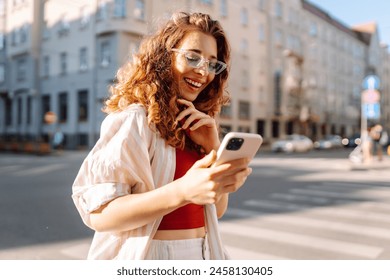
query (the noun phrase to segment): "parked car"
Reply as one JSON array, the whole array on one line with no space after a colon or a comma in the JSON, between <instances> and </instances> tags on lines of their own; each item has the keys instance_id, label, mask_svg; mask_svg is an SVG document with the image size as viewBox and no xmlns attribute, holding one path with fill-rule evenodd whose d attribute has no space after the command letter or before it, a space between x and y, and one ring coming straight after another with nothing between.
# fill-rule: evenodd
<instances>
[{"instance_id":1,"label":"parked car","mask_svg":"<svg viewBox=\"0 0 390 280\"><path fill-rule=\"evenodd\" d=\"M324 138L314 142L314 148L319 149L334 149L343 147L342 141L342 137L338 135L326 135Z\"/></svg>"},{"instance_id":2,"label":"parked car","mask_svg":"<svg viewBox=\"0 0 390 280\"><path fill-rule=\"evenodd\" d=\"M351 136L352 137L347 137L342 139L342 143L344 146L345 147L354 147L358 146L361 142L360 135L360 133L358 133Z\"/></svg>"},{"instance_id":3,"label":"parked car","mask_svg":"<svg viewBox=\"0 0 390 280\"><path fill-rule=\"evenodd\" d=\"M271 150L274 152L284 152L288 153L295 152L306 152L312 150L314 146L313 141L307 137L303 135L295 134L290 134L292 135L287 135L283 138L276 141L271 145Z\"/></svg>"}]
</instances>

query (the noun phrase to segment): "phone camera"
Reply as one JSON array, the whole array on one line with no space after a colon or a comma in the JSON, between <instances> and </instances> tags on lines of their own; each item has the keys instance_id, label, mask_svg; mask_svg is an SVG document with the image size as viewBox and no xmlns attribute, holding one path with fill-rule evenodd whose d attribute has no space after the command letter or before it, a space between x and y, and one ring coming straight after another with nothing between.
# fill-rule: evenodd
<instances>
[{"instance_id":1,"label":"phone camera","mask_svg":"<svg viewBox=\"0 0 390 280\"><path fill-rule=\"evenodd\" d=\"M242 138L233 138L231 139L230 139L227 145L227 150L239 150L241 147L244 141L244 139Z\"/></svg>"}]
</instances>

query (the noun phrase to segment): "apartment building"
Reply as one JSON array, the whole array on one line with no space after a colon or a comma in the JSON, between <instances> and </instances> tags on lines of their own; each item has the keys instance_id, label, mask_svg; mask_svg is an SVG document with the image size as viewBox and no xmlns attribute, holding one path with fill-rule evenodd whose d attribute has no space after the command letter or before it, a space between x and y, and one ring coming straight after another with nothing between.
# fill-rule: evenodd
<instances>
[{"instance_id":1,"label":"apartment building","mask_svg":"<svg viewBox=\"0 0 390 280\"><path fill-rule=\"evenodd\" d=\"M372 23L351 28L344 25L327 13L307 1L299 0L119 0L0 0L0 138L10 141L21 141L26 140L47 141L56 130L61 130L65 135L67 149L90 147L96 142L104 115L101 110L109 85L114 82L117 69L135 53L144 35L153 31L160 22L168 18L173 12L181 10L206 12L219 20L226 30L231 43L232 53L231 74L228 87L232 103L223 109L220 118L221 127L225 130L256 132L262 134L266 143L285 134L300 132L314 138L330 133L349 135L359 130L362 81L367 74L375 74L381 78L381 120L376 120L388 125L390 118L389 54L386 47L380 44L376 25Z\"/></svg>"}]
</instances>

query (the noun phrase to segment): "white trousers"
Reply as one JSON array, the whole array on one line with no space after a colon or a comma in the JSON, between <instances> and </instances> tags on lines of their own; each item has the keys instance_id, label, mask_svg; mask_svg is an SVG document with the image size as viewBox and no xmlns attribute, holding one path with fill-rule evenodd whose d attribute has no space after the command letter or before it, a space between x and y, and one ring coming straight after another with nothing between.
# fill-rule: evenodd
<instances>
[{"instance_id":1,"label":"white trousers","mask_svg":"<svg viewBox=\"0 0 390 280\"><path fill-rule=\"evenodd\" d=\"M207 240L207 236L206 238L187 239L179 240L152 240L150 245L149 250L145 258L147 260L210 260L210 252Z\"/></svg>"}]
</instances>

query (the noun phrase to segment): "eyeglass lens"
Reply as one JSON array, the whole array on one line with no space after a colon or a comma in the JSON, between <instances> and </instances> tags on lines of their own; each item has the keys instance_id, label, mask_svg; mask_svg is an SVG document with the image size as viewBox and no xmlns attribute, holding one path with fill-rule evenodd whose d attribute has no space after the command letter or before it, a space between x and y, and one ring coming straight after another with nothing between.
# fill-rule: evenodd
<instances>
[{"instance_id":1,"label":"eyeglass lens","mask_svg":"<svg viewBox=\"0 0 390 280\"><path fill-rule=\"evenodd\" d=\"M172 50L183 54L189 66L194 67L192 68L197 68L201 67L204 63L207 63L208 71L212 73L217 74L221 73L226 67L227 66L223 63L219 61L211 61L204 58L199 54L195 52L178 49L172 49Z\"/></svg>"}]
</instances>

